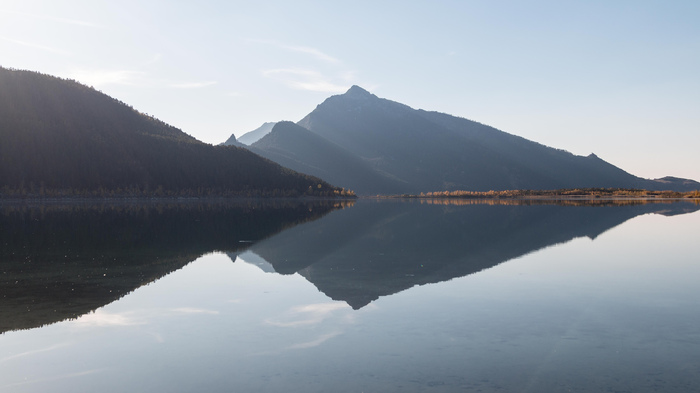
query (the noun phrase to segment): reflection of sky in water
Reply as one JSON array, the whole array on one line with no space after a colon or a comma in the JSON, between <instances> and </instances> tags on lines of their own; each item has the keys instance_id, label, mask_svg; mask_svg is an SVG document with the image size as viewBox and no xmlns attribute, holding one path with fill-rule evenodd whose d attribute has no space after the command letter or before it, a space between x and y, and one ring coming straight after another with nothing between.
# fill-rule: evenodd
<instances>
[{"instance_id":1,"label":"reflection of sky in water","mask_svg":"<svg viewBox=\"0 0 700 393\"><path fill-rule=\"evenodd\" d=\"M345 303L332 301L298 274L283 276L262 271L259 260L233 263L225 254L210 254L116 302L76 319L37 329L9 332L0 337L0 390L4 392L147 391L458 391L462 390L547 391L690 391L700 383L700 292L696 284L700 274L700 246L696 240L700 213L668 217L645 214L592 239L583 237L524 256L470 276L409 289L394 295L382 297L356 312Z\"/></svg>"}]
</instances>

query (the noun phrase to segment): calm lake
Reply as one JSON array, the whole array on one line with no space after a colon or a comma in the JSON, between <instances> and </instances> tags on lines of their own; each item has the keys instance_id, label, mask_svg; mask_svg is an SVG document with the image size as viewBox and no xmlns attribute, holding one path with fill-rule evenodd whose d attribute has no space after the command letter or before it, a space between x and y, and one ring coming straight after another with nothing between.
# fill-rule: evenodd
<instances>
[{"instance_id":1,"label":"calm lake","mask_svg":"<svg viewBox=\"0 0 700 393\"><path fill-rule=\"evenodd\" d=\"M360 200L351 202L283 202L20 205L4 205L0 211L0 392L633 392L696 392L700 381L700 205L688 201L490 202L431 200Z\"/></svg>"}]
</instances>

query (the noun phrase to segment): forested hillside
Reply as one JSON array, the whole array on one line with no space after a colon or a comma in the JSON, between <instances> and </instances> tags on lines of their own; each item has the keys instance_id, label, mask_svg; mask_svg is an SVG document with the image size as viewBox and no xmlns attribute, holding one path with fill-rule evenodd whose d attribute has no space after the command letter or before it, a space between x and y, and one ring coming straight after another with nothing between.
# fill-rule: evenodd
<instances>
[{"instance_id":1,"label":"forested hillside","mask_svg":"<svg viewBox=\"0 0 700 393\"><path fill-rule=\"evenodd\" d=\"M212 146L201 142L183 132L102 93L76 82L34 72L0 68L0 193L5 196L44 195L48 196L75 195L174 195L197 196L215 195L226 196L294 196L305 195L328 196L340 194L341 190L317 178L297 173L240 148L231 146Z\"/></svg>"}]
</instances>

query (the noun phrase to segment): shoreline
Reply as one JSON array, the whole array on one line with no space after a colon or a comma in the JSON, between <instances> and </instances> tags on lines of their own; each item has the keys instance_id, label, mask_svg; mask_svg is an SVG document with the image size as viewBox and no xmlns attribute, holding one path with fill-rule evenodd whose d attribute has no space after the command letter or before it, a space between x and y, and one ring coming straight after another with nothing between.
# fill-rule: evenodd
<instances>
[{"instance_id":1,"label":"shoreline","mask_svg":"<svg viewBox=\"0 0 700 393\"><path fill-rule=\"evenodd\" d=\"M301 197L219 197L215 196L209 197L154 197L132 196L108 197L76 197L72 196L62 197L42 197L38 196L24 197L4 197L0 196L0 208L7 206L12 206L71 205L75 206L84 205L138 205L161 204L198 204L202 203L211 204L237 204L269 202L271 203L290 202L308 203L309 202L341 202L354 201L358 198L346 197L311 197L307 196Z\"/></svg>"}]
</instances>

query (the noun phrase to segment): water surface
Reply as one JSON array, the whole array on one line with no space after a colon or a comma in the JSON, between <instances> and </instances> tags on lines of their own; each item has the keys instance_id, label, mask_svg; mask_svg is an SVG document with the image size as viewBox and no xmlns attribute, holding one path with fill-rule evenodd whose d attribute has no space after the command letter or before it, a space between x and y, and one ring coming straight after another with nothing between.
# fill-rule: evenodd
<instances>
[{"instance_id":1,"label":"water surface","mask_svg":"<svg viewBox=\"0 0 700 393\"><path fill-rule=\"evenodd\" d=\"M461 391L688 392L700 385L700 259L698 204L686 203L510 204L448 204L389 201L359 201L353 205L194 206L3 208L0 229L2 245L2 332L0 336L0 390L4 392L36 392L257 391L264 392Z\"/></svg>"}]
</instances>

